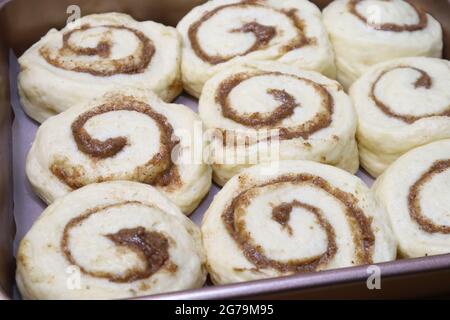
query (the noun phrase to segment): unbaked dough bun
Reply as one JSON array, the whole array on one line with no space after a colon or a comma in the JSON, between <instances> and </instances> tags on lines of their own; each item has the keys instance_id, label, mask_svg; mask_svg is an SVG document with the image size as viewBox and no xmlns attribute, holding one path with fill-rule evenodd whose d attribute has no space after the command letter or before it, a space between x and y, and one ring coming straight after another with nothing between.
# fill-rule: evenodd
<instances>
[{"instance_id":1,"label":"unbaked dough bun","mask_svg":"<svg viewBox=\"0 0 450 320\"><path fill-rule=\"evenodd\" d=\"M394 232L399 244L399 253L404 257L414 257L450 253L450 216L449 212L450 204L450 140L446 139L428 144L412 150L402 156L391 165L376 181L373 187L375 194L379 201L385 208L390 218Z\"/></svg>"},{"instance_id":2,"label":"unbaked dough bun","mask_svg":"<svg viewBox=\"0 0 450 320\"><path fill-rule=\"evenodd\" d=\"M45 202L50 203L56 199L76 189L92 183L114 180L124 180L135 181L153 185L181 208L184 213L188 214L194 210L211 186L211 168L193 155L197 144L195 129L201 122L197 115L186 106L164 103L148 90L128 89L117 89L91 101L81 103L49 119L40 126L26 161L26 173L35 191Z\"/></svg>"},{"instance_id":3,"label":"unbaked dough bun","mask_svg":"<svg viewBox=\"0 0 450 320\"><path fill-rule=\"evenodd\" d=\"M201 243L200 231L177 207L153 187L140 183L124 181L114 181L86 186L59 199L47 208L20 243L17 255L17 269L16 278L18 287L24 299L119 299L201 287L206 279L205 256Z\"/></svg>"},{"instance_id":4,"label":"unbaked dough bun","mask_svg":"<svg viewBox=\"0 0 450 320\"><path fill-rule=\"evenodd\" d=\"M119 13L106 13L89 15L69 24L61 30L52 29L19 58L20 69L18 85L22 105L29 116L39 122L63 111L82 100L88 100L114 85L138 87L152 90L165 101L172 101L182 90L180 70L181 50L180 39L175 29L152 21L138 22L128 15Z\"/></svg>"},{"instance_id":5,"label":"unbaked dough bun","mask_svg":"<svg viewBox=\"0 0 450 320\"><path fill-rule=\"evenodd\" d=\"M194 8L179 22L177 28L182 38L182 75L184 88L191 94L198 97L205 82L220 70L225 70L238 63L260 60L277 61L310 70L316 70L330 77L335 78L334 54L323 24L320 10L311 2L304 0L213 0Z\"/></svg>"},{"instance_id":6,"label":"unbaked dough bun","mask_svg":"<svg viewBox=\"0 0 450 320\"><path fill-rule=\"evenodd\" d=\"M209 161L213 167L215 181L221 185L244 168L254 164L269 161L291 159L295 160L300 159L312 160L334 165L353 173L357 171L359 165L357 148L355 139L356 117L351 101L342 88L340 84L316 72L302 70L295 67L272 62L253 62L231 68L216 75L206 83L199 101L199 114L207 128L216 132L210 139L211 143L208 149Z\"/></svg>"},{"instance_id":7,"label":"unbaked dough bun","mask_svg":"<svg viewBox=\"0 0 450 320\"><path fill-rule=\"evenodd\" d=\"M375 177L382 173L392 162L404 153L413 148L439 139L450 138L450 61L433 58L415 57L397 59L374 66L351 87L350 94L359 118L357 134L361 164L371 175Z\"/></svg>"},{"instance_id":8,"label":"unbaked dough bun","mask_svg":"<svg viewBox=\"0 0 450 320\"><path fill-rule=\"evenodd\" d=\"M396 243L384 211L375 200L371 192L360 179L343 170L330 166L308 161L290 161L258 165L246 170L231 179L216 196L205 214L201 228L204 246L206 251L208 268L211 278L215 284L222 284L282 276L297 273L310 272L393 260L396 256Z\"/></svg>"},{"instance_id":9,"label":"unbaked dough bun","mask_svg":"<svg viewBox=\"0 0 450 320\"><path fill-rule=\"evenodd\" d=\"M332 2L323 11L323 19L335 51L337 71L337 79L346 89L371 66L378 63L401 57L416 56L441 57L443 47L441 26L435 19L410 1L396 0L337 0Z\"/></svg>"}]
</instances>

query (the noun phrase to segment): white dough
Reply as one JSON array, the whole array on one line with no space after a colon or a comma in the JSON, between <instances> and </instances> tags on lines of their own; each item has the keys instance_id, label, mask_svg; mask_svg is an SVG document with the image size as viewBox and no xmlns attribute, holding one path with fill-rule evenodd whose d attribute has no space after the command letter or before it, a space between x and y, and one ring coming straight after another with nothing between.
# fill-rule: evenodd
<instances>
[{"instance_id":1,"label":"white dough","mask_svg":"<svg viewBox=\"0 0 450 320\"><path fill-rule=\"evenodd\" d=\"M335 78L334 54L322 21L320 10L311 2L304 0L270 0L249 2L234 0L213 0L194 8L176 26L182 37L182 75L184 88L191 94L198 97L205 82L215 74L236 64L260 60L277 61L305 69L318 71L330 77ZM256 42L262 44L255 47Z\"/></svg>"},{"instance_id":2,"label":"white dough","mask_svg":"<svg viewBox=\"0 0 450 320\"><path fill-rule=\"evenodd\" d=\"M60 31L53 29L24 53L19 59L20 69L18 84L22 105L26 113L38 122L42 122L49 117L65 110L82 100L86 101L115 86L144 88L152 90L165 101L172 101L181 91L180 67L181 49L179 36L174 28L150 21L138 22L128 15L120 13L106 13L89 15L69 24ZM103 43L109 44L109 52L103 55L90 52ZM68 43L75 51L63 48L64 35L68 36ZM138 35L144 37L153 49L153 55L147 47L143 47L143 41ZM132 67L146 61L141 68ZM145 56L149 57L150 61L144 60Z\"/></svg>"},{"instance_id":3,"label":"white dough","mask_svg":"<svg viewBox=\"0 0 450 320\"><path fill-rule=\"evenodd\" d=\"M358 115L358 124L357 137L360 154L361 165L374 177L379 175L398 157L409 150L418 146L441 139L450 138L450 62L442 59L418 57L402 58L379 64L369 69L350 89L350 94Z\"/></svg>"},{"instance_id":4,"label":"white dough","mask_svg":"<svg viewBox=\"0 0 450 320\"><path fill-rule=\"evenodd\" d=\"M411 4L402 0L337 0L330 3L323 11L324 23L328 32L336 54L337 80L347 88L372 65L385 61L401 57L418 56L441 57L443 44L441 26L430 14L422 13L426 24L422 27L417 27L420 23L420 15ZM355 2L356 12L361 15L362 20L348 9ZM387 30L390 25L391 29Z\"/></svg>"},{"instance_id":5,"label":"white dough","mask_svg":"<svg viewBox=\"0 0 450 320\"><path fill-rule=\"evenodd\" d=\"M212 137L208 152L214 172L214 180L221 185L243 169L253 164L264 162L289 159L296 160L312 160L334 165L353 173L357 171L359 165L357 148L355 139L356 123L356 115L350 99L338 83L316 72L302 70L295 67L272 62L253 62L231 68L216 75L206 83L199 101L199 114L208 129L227 133L225 147L220 135ZM232 87L226 95L227 109L217 98L221 91L231 80L241 76L247 77ZM256 117L267 119L287 111L290 107L286 104L290 101L296 104L290 113L280 114L278 122L266 123L247 122ZM270 143L265 139L259 138L276 133L278 139ZM229 107L236 117L224 113ZM252 138L253 143L245 144L245 137ZM283 137L283 130L294 133ZM233 141L233 136L237 136L236 143L228 143Z\"/></svg>"},{"instance_id":6,"label":"white dough","mask_svg":"<svg viewBox=\"0 0 450 320\"><path fill-rule=\"evenodd\" d=\"M420 257L430 255L450 253L450 139L438 141L413 149L396 160L375 182L373 189L378 200L385 208L388 213L394 232L399 244L399 253L404 257Z\"/></svg>"},{"instance_id":7,"label":"white dough","mask_svg":"<svg viewBox=\"0 0 450 320\"><path fill-rule=\"evenodd\" d=\"M201 287L206 279L205 260L199 229L173 204L153 187L135 182L115 181L89 185L59 199L47 208L22 240L17 255L17 269L16 278L18 287L24 299L119 299ZM149 252L162 256L163 246L153 238L145 238L150 233L156 233L165 239L168 256L161 260L143 254L145 249L137 249L125 244L130 243L140 246L140 240L150 247ZM118 244L108 236L132 232ZM145 272L150 265L156 266L151 274ZM139 228L141 233L135 233Z\"/></svg>"},{"instance_id":8,"label":"white dough","mask_svg":"<svg viewBox=\"0 0 450 320\"><path fill-rule=\"evenodd\" d=\"M206 252L210 277L215 284L223 284L289 275L299 272L317 271L394 260L396 256L396 242L391 230L386 213L376 201L371 192L360 179L338 168L309 161L295 161L289 160L254 166L233 177L216 196L206 213L202 222L201 231Z\"/></svg>"},{"instance_id":9,"label":"white dough","mask_svg":"<svg viewBox=\"0 0 450 320\"><path fill-rule=\"evenodd\" d=\"M159 99L149 90L117 89L93 100L81 103L49 119L41 125L27 158L26 167L27 176L35 191L45 202L49 203L79 187L92 183L113 180L129 180L153 184L187 214L191 213L209 190L211 183L211 168L201 160L192 156L198 143L195 132L196 128L201 129L201 122L197 115L186 106L165 103ZM74 132L72 126L85 116L101 109L105 104L109 110L89 116L81 127L91 139L97 140L100 145L107 144L108 139L126 139L123 147L104 157L91 152L97 148L88 145L91 141L81 143L77 141L81 136L78 130ZM143 111L121 109L134 104L140 104ZM155 114L153 118L144 113L147 110Z\"/></svg>"}]
</instances>

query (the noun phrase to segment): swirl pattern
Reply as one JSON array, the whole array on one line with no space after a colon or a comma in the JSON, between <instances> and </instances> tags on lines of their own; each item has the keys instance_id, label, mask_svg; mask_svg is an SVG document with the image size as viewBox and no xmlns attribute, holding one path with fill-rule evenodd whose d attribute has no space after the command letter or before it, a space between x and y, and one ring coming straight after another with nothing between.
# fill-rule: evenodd
<instances>
[{"instance_id":1,"label":"swirl pattern","mask_svg":"<svg viewBox=\"0 0 450 320\"><path fill-rule=\"evenodd\" d=\"M416 13L418 18L418 22L414 24L407 24L385 23L379 23L368 20L363 14L358 11L358 4L364 0L350 0L347 5L349 12L355 16L366 24L373 28L377 30L400 32L409 31L409 32L421 30L425 29L427 27L428 19L426 13L420 9L410 1L405 1L413 8Z\"/></svg>"},{"instance_id":2,"label":"swirl pattern","mask_svg":"<svg viewBox=\"0 0 450 320\"><path fill-rule=\"evenodd\" d=\"M244 62L267 61L278 61L310 70L316 70L331 77L335 77L335 68L332 50L320 17L320 11L315 5L308 1L244 0L216 0L212 2L208 2L194 9L183 18L177 26L183 41L182 63L183 83L185 89L196 97L200 95L204 83L215 74L225 69L229 66Z\"/></svg>"},{"instance_id":3,"label":"swirl pattern","mask_svg":"<svg viewBox=\"0 0 450 320\"><path fill-rule=\"evenodd\" d=\"M441 58L443 45L441 27L438 21L422 10L416 1L392 0L334 0L323 10L324 22L335 51L337 71L337 80L347 89L371 67L377 64L399 58L420 56Z\"/></svg>"},{"instance_id":4,"label":"swirl pattern","mask_svg":"<svg viewBox=\"0 0 450 320\"><path fill-rule=\"evenodd\" d=\"M18 264L17 281L21 292L26 299L93 299L124 298L201 287L205 281L206 273L203 265L205 258L201 244L200 231L177 207L153 187L135 182L115 181L91 185L78 189L47 208L22 241L18 253Z\"/></svg>"},{"instance_id":5,"label":"swirl pattern","mask_svg":"<svg viewBox=\"0 0 450 320\"><path fill-rule=\"evenodd\" d=\"M354 113L349 100L338 83L313 72L306 72L278 64L253 63L236 67L216 75L206 84L199 102L199 113L206 126L216 133L209 148L209 152L215 175L214 180L221 185L249 163L254 164L253 160L238 161L240 155L245 154L251 159L260 159L255 163L280 159L311 159L340 166L349 171L356 170L357 165L356 146L352 133L355 129ZM274 147L276 139L281 151L273 150L271 155L258 151ZM338 151L331 158L328 150ZM316 153L316 147L322 151ZM339 123L335 119L342 119ZM344 152L348 157L344 158Z\"/></svg>"},{"instance_id":6,"label":"swirl pattern","mask_svg":"<svg viewBox=\"0 0 450 320\"><path fill-rule=\"evenodd\" d=\"M263 168L267 169L268 165L259 165L248 169L229 181L219 194L207 212L202 225L202 232L209 263L210 273L215 283L223 283L305 272L311 272L349 265L369 264L380 260L380 233L387 232L387 239L391 237L389 229L379 225L381 217L374 213L375 207L367 206L366 197L371 193L367 190L356 187L347 188L340 186L349 182L351 175L337 169L310 162L294 161L279 162L278 170L266 175L261 175ZM385 252L390 260L395 243ZM220 248L222 258L212 251ZM352 188L358 189L360 193L356 194Z\"/></svg>"},{"instance_id":7,"label":"swirl pattern","mask_svg":"<svg viewBox=\"0 0 450 320\"><path fill-rule=\"evenodd\" d=\"M160 135L159 144L159 151L149 160L145 164L134 169L132 173L124 173L123 176L117 175L106 177L101 176L97 177L93 180L86 179L86 173L80 168L76 168L70 165L65 161L56 160L50 167L51 172L69 186L74 189L78 188L90 183L112 180L132 180L152 184L164 183L165 184L171 183L175 184L180 183L176 174L170 174L173 181L167 181L167 178L160 179L164 174L169 177L169 170L177 170L172 168L173 164L171 159L172 151L178 140L172 140L173 129L164 116L156 112L146 103L136 100L131 97L124 97L98 106L78 116L71 126L73 137L77 145L79 150L88 156L101 159L112 157L121 151L128 143L126 137L122 137L108 138L105 142L91 137L87 131L83 127L89 119L108 112L123 111L138 112L149 117L155 122L158 127Z\"/></svg>"},{"instance_id":8,"label":"swirl pattern","mask_svg":"<svg viewBox=\"0 0 450 320\"><path fill-rule=\"evenodd\" d=\"M399 245L399 254L404 257L418 257L450 253L450 221L448 208L450 204L449 192L450 166L450 139L444 139L421 146L409 151L396 160L383 174L378 177L373 187L374 194L378 200L386 209Z\"/></svg>"},{"instance_id":9,"label":"swirl pattern","mask_svg":"<svg viewBox=\"0 0 450 320\"><path fill-rule=\"evenodd\" d=\"M40 54L47 62L56 67L72 71L87 73L97 76L111 76L117 74L129 74L142 73L148 66L154 54L155 48L151 40L145 34L138 30L124 26L111 25L95 26L84 24L80 28L68 31L62 35L62 47L56 52L45 46L41 47ZM112 30L119 30L127 32L133 35L139 43L136 48L135 52L126 57L115 59L110 58L113 45L111 39L107 38ZM102 35L103 39L94 47L82 47L72 43L71 38L78 33L87 32L87 31L98 30ZM81 56L97 56L96 60L77 60L73 58Z\"/></svg>"},{"instance_id":10,"label":"swirl pattern","mask_svg":"<svg viewBox=\"0 0 450 320\"><path fill-rule=\"evenodd\" d=\"M18 59L21 68L18 79L18 87L22 106L29 116L39 122L43 122L48 118L66 110L76 104L89 101L116 87L125 88L138 88L142 90L151 90L164 101L171 101L182 92L180 65L181 61L181 43L178 33L174 28L150 21L138 22L130 16L120 13L103 13L84 16L60 30L52 29Z\"/></svg>"},{"instance_id":11,"label":"swirl pattern","mask_svg":"<svg viewBox=\"0 0 450 320\"><path fill-rule=\"evenodd\" d=\"M314 43L314 39L309 39L305 34L304 30L305 26L302 20L298 18L296 9L286 10L280 10L265 6L260 2L252 0L248 1L244 1L237 3L219 6L213 10L206 13L198 20L189 27L188 33L190 42L194 51L199 58L213 65L225 62L238 56L242 56L255 51L264 49L268 47L272 39L277 36L277 28L274 26L264 25L255 21L247 22L242 27L229 30L232 33L252 33L255 39L252 45L243 52L226 56L214 55L208 54L202 47L198 38L198 34L199 30L205 22L229 9L266 9L272 11L272 14L281 14L290 22L296 33L295 37L282 47L280 49L281 53L296 49L306 45Z\"/></svg>"},{"instance_id":12,"label":"swirl pattern","mask_svg":"<svg viewBox=\"0 0 450 320\"><path fill-rule=\"evenodd\" d=\"M139 227L127 229L121 229L115 233L104 235L116 245L129 248L130 250L135 251L143 262L145 266L143 270L136 268L129 269L121 274L115 274L105 271L90 271L86 267L79 265L70 250L70 234L73 229L81 225L87 219L94 215L105 211L112 208L123 207L128 205L145 206L144 204L137 202L124 202L100 207L89 210L83 214L69 221L64 230L61 243L61 248L64 255L71 265L78 266L82 272L92 277L109 279L107 280L120 283L127 282L131 282L148 278L158 271L169 260L169 242L166 236L156 231L146 231L144 227ZM178 266L174 264L170 264L169 269L176 273Z\"/></svg>"},{"instance_id":13,"label":"swirl pattern","mask_svg":"<svg viewBox=\"0 0 450 320\"><path fill-rule=\"evenodd\" d=\"M300 106L292 95L283 90L268 88L266 92L281 104L268 114L263 114L258 111L244 116L239 115L231 105L229 97L233 89L244 81L257 77L289 77L309 86L319 95L321 103L320 111L316 114L314 118L300 125L289 128L281 128L279 139L291 139L299 137L306 139L312 134L330 125L332 116L334 103L333 98L326 87L309 79L300 77L290 74L284 74L280 72L257 72L252 74L237 74L224 80L220 85L217 91L216 97L216 101L222 108L222 112L223 116L243 125L256 128L273 127L281 124L281 121L293 115L295 108Z\"/></svg>"},{"instance_id":14,"label":"swirl pattern","mask_svg":"<svg viewBox=\"0 0 450 320\"><path fill-rule=\"evenodd\" d=\"M47 203L51 203L57 198L89 184L117 180L135 181L155 186L171 199L187 214L193 211L207 192L211 184L211 168L204 163L193 159L194 149L197 142L195 132L196 126L200 121L195 113L185 106L165 103L158 99L149 91L143 91L136 89L118 89L88 102L84 102L49 120L39 128L35 141L29 153L26 166L27 175L37 194Z\"/></svg>"},{"instance_id":15,"label":"swirl pattern","mask_svg":"<svg viewBox=\"0 0 450 320\"><path fill-rule=\"evenodd\" d=\"M243 251L245 256L258 268L274 268L281 272L285 272L290 271L295 272L314 271L323 266L335 256L337 250L334 229L330 223L324 217L320 209L314 206L295 200L289 203L283 203L277 206L272 209L272 214L276 216L284 215L285 225L289 219L289 215L294 207L299 207L305 209L315 215L320 227L324 229L327 237L327 248L325 252L317 257L311 257L305 260L296 260L285 262L277 261L269 258L265 255L261 246L254 243L250 236L251 232L246 229L245 223L241 222L236 223L236 215L245 214L246 210L252 200L251 194L255 192L254 190L260 188L287 183L294 184L307 184L322 189L335 198L345 206L345 211L348 219L352 227L353 237L356 243L355 247L356 249L357 264L372 263L372 253L374 242L374 236L370 226L370 220L366 218L361 209L357 206L355 198L350 194L341 191L330 186L324 179L310 175L296 175L294 176L282 176L276 179L254 187L244 191L232 200L232 204L228 207L222 215L222 219L231 235L239 245ZM280 219L276 219L278 223Z\"/></svg>"},{"instance_id":16,"label":"swirl pattern","mask_svg":"<svg viewBox=\"0 0 450 320\"><path fill-rule=\"evenodd\" d=\"M410 213L411 218L420 225L421 229L429 233L435 233L450 234L450 226L446 225L439 225L435 224L432 220L422 214L421 210L422 211L420 203L420 192L424 185L425 184L432 179L434 175L437 175L445 171L450 169L450 159L436 161L429 170L424 173L410 188L410 192L408 196L408 205Z\"/></svg>"},{"instance_id":17,"label":"swirl pattern","mask_svg":"<svg viewBox=\"0 0 450 320\"><path fill-rule=\"evenodd\" d=\"M450 63L446 60L418 57L396 59L375 66L354 83L350 91L359 119L357 138L359 146L361 164L372 176L377 177L393 162L400 156L413 148L438 140L450 137L450 96L447 91L450 84Z\"/></svg>"},{"instance_id":18,"label":"swirl pattern","mask_svg":"<svg viewBox=\"0 0 450 320\"><path fill-rule=\"evenodd\" d=\"M404 69L408 69L418 72L419 76L413 83L415 89L421 88L426 89L430 89L433 84L432 79L429 74L425 71L411 66L399 66L386 70L381 73L373 84L370 93L370 97L374 102L378 108L379 108L387 115L403 121L409 124L413 123L418 120L425 118L437 116L443 116L450 117L450 104L443 111L432 113L428 113L418 116L401 114L392 110L388 105L384 103L376 96L375 92L378 84L386 74L394 70Z\"/></svg>"}]
</instances>

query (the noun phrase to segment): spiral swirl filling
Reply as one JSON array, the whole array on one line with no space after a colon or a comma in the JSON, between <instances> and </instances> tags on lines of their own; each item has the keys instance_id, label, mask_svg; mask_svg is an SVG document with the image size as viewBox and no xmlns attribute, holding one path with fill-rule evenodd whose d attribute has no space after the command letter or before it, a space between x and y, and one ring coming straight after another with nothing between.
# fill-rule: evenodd
<instances>
[{"instance_id":1,"label":"spiral swirl filling","mask_svg":"<svg viewBox=\"0 0 450 320\"><path fill-rule=\"evenodd\" d=\"M180 141L173 138L173 129L166 117L155 111L147 104L132 97L117 97L78 116L71 126L72 135L76 143L78 150L89 157L95 162L104 159L113 157L123 150L127 146L128 142L127 138L122 136L107 139L103 141L92 137L84 127L87 122L94 117L100 115L110 112L121 111L137 112L151 118L157 126L160 132L159 145L159 151L145 164L137 167L134 172L126 176L114 177L100 177L93 181L86 180L84 169L80 166L74 166L70 164L68 159L59 159L53 162L49 170L62 181L73 189L77 189L89 183L113 180L120 178L128 180L133 180L145 183L166 186L172 183L179 184L179 176L176 168L173 164L171 157L173 149Z\"/></svg>"},{"instance_id":2,"label":"spiral swirl filling","mask_svg":"<svg viewBox=\"0 0 450 320\"><path fill-rule=\"evenodd\" d=\"M288 272L294 273L315 271L324 266L336 255L338 248L336 241L336 233L334 227L327 220L320 208L297 200L277 205L272 208L272 219L287 229L288 233L293 231L288 226L289 217L292 213L293 208L301 208L313 214L326 235L327 245L325 252L317 256L301 259L296 259L285 261L278 261L267 256L262 246L255 243L243 220L237 219L237 215L244 215L253 198L261 188L268 186L280 186L284 184L290 184L298 186L306 185L321 189L340 202L352 231L352 236L355 247L356 264L370 264L372 259L375 237L371 227L371 219L366 217L363 211L358 205L358 201L353 195L332 186L323 178L306 173L284 175L269 181L251 187L239 193L224 210L221 217L228 233L239 246L247 260L253 264L257 269L271 268L283 273Z\"/></svg>"},{"instance_id":3,"label":"spiral swirl filling","mask_svg":"<svg viewBox=\"0 0 450 320\"><path fill-rule=\"evenodd\" d=\"M388 116L395 118L409 124L411 124L421 119L436 116L450 116L450 105L442 111L434 113L429 113L418 116L414 115L402 114L396 112L389 106L385 103L380 100L375 93L378 84L386 74L395 70L404 69L410 69L416 71L420 75L413 83L415 89L421 88L425 89L429 89L432 87L433 83L432 79L428 73L418 68L410 66L399 66L383 71L372 84L371 89L369 95L370 98L382 112Z\"/></svg>"},{"instance_id":4,"label":"spiral swirl filling","mask_svg":"<svg viewBox=\"0 0 450 320\"><path fill-rule=\"evenodd\" d=\"M223 117L227 118L242 125L259 129L267 128L279 130L278 138L281 140L295 139L300 137L306 139L316 132L327 127L331 124L334 105L333 98L325 86L308 79L289 74L285 74L280 72L256 72L254 73L239 73L232 76L225 80L220 84L216 93L215 100L221 107ZM296 126L288 127L282 127L281 121L293 115L295 107L302 107L291 94L283 90L268 88L266 92L281 104L271 112L266 113L256 112L249 114L240 115L233 108L230 101L229 96L233 89L243 82L249 79L264 76L275 76L290 77L303 83L313 88L316 93L320 96L321 106L320 111L316 114L314 118ZM223 136L224 145L226 143L226 136L233 133L224 131Z\"/></svg>"},{"instance_id":5,"label":"spiral swirl filling","mask_svg":"<svg viewBox=\"0 0 450 320\"><path fill-rule=\"evenodd\" d=\"M265 25L255 21L249 21L243 24L242 27L229 30L230 33L251 33L254 37L254 41L252 45L244 51L240 53L222 56L223 55L212 55L207 53L200 44L198 37L199 30L205 22L209 20L223 11L228 9L239 8L244 8L250 10L254 8L263 8L272 10L275 13L279 13L283 15L290 21L292 26L296 32L296 36L285 45L280 48L280 54L282 54L301 47L315 43L315 39L309 38L305 35L305 23L297 15L297 9L285 10L281 10L266 6L262 2L255 0L245 0L238 3L223 5L205 13L202 17L191 25L188 30L188 35L192 49L198 57L212 65L216 65L227 61L239 56L244 56L254 51L266 49L270 44L271 40L277 36L278 32L276 26Z\"/></svg>"},{"instance_id":6,"label":"spiral swirl filling","mask_svg":"<svg viewBox=\"0 0 450 320\"><path fill-rule=\"evenodd\" d=\"M113 234L109 234L103 235L119 247L124 247L135 252L144 264L144 268L132 267L120 274L104 271L90 270L85 266L79 264L73 255L70 248L71 243L70 236L72 230L83 224L87 219L96 214L107 214L107 209L123 207L129 205L147 206L139 201L127 201L110 205L101 206L88 210L79 216L74 218L67 223L64 229L61 241L61 250L64 256L69 263L78 267L82 273L97 278L102 278L117 283L127 283L149 278L169 262L169 241L166 236L159 232L146 230L144 227L139 227L122 229Z\"/></svg>"},{"instance_id":7,"label":"spiral swirl filling","mask_svg":"<svg viewBox=\"0 0 450 320\"><path fill-rule=\"evenodd\" d=\"M62 47L56 52L46 46L40 47L40 54L47 62L55 67L71 71L90 74L96 76L106 77L118 74L134 74L143 73L149 65L155 52L155 48L153 43L145 34L138 30L121 25L110 25L92 26L85 24L79 28L71 30L63 34L62 39ZM114 59L110 59L112 48L114 43L111 37L111 30L119 30L131 33L138 40L138 46L134 53L126 57ZM102 34L102 38L95 47L81 47L72 43L71 38L75 34L96 29L107 29ZM84 57L89 57L96 56L97 59L76 60L75 57Z\"/></svg>"},{"instance_id":8,"label":"spiral swirl filling","mask_svg":"<svg viewBox=\"0 0 450 320\"><path fill-rule=\"evenodd\" d=\"M423 214L420 202L420 193L424 185L431 180L434 176L439 174L445 171L450 169L450 159L436 161L410 188L408 196L408 207L411 218L419 225L420 229L428 233L435 233L450 234L450 226L436 224L430 219Z\"/></svg>"},{"instance_id":9,"label":"spiral swirl filling","mask_svg":"<svg viewBox=\"0 0 450 320\"><path fill-rule=\"evenodd\" d=\"M349 12L355 16L364 23L374 29L384 31L401 32L408 31L410 32L422 30L426 28L428 23L428 19L426 13L411 2L407 0L404 1L407 3L413 8L417 15L419 21L414 24L399 24L387 22L385 23L378 23L370 20L362 14L360 12L357 7L364 0L350 0L347 5ZM391 0L381 0L389 2Z\"/></svg>"}]
</instances>

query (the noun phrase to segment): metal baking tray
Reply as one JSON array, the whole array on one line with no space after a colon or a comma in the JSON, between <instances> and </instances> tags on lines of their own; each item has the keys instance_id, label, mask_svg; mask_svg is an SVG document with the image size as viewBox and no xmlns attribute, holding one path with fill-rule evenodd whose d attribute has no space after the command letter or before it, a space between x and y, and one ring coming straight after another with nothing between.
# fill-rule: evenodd
<instances>
[{"instance_id":1,"label":"metal baking tray","mask_svg":"<svg viewBox=\"0 0 450 320\"><path fill-rule=\"evenodd\" d=\"M16 80L18 70L17 58L52 27L62 28L68 17L67 8L71 5L79 5L82 15L114 11L128 13L138 20L153 20L172 26L193 7L205 1L198 0L0 0L0 300L20 298L14 284L15 261L14 256L18 243L45 206L31 191L24 172L25 156L33 139L38 125L23 114L18 98ZM366 283L368 277L367 266L352 267L314 273L300 274L286 277L219 286L207 285L200 289L148 296L140 299L216 299L239 298L282 299L333 298L406 298L450 295L450 254L436 256L401 260L378 264L381 274L381 289L369 290ZM450 0L412 0L439 20L444 30L445 58L450 59ZM193 220L198 223L219 187L213 186L208 196L192 216ZM196 100L184 94L176 100L196 109ZM373 181L363 172L357 173L368 185ZM331 1L325 0L312 1L322 8Z\"/></svg>"}]
</instances>

